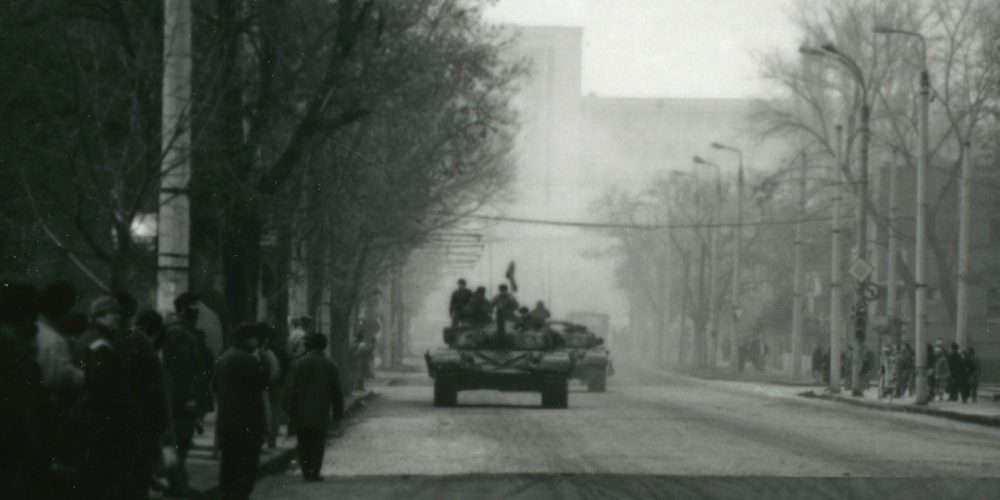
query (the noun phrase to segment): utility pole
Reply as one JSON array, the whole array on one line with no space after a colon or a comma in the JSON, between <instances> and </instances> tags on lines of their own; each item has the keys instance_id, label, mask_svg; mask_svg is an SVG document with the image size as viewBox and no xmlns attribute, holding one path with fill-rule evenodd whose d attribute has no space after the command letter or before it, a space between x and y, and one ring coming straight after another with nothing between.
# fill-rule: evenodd
<instances>
[{"instance_id":1,"label":"utility pole","mask_svg":"<svg viewBox=\"0 0 1000 500\"><path fill-rule=\"evenodd\" d=\"M841 384L841 341L843 330L843 318L841 281L842 277L841 264L841 242L840 207L843 189L842 182L841 163L846 156L843 147L843 128L839 123L836 127L835 163L834 170L836 185L834 192L832 211L832 235L830 293L830 369L829 392L834 393L839 393Z\"/></svg>"},{"instance_id":2,"label":"utility pole","mask_svg":"<svg viewBox=\"0 0 1000 500\"><path fill-rule=\"evenodd\" d=\"M873 32L888 35L896 34L917 38L921 44L921 62L919 101L919 145L917 171L917 197L915 267L914 348L916 352L916 371L915 382L917 397L917 404L927 404L929 397L926 375L927 367L927 358L924 343L926 320L926 294L927 290L926 275L927 204L926 189L926 175L929 159L929 126L928 113L930 97L930 82L927 64L927 41L919 32L897 29L886 26L876 26Z\"/></svg>"},{"instance_id":3,"label":"utility pole","mask_svg":"<svg viewBox=\"0 0 1000 500\"><path fill-rule=\"evenodd\" d=\"M960 152L961 158L960 208L959 237L958 280L956 330L956 342L963 348L968 347L968 325L969 309L968 305L970 274L970 230L971 204L971 146L969 142L964 141Z\"/></svg>"},{"instance_id":4,"label":"utility pole","mask_svg":"<svg viewBox=\"0 0 1000 500\"><path fill-rule=\"evenodd\" d=\"M792 353L792 376L795 380L801 377L802 367L803 277L803 246L802 219L806 209L806 172L807 156L803 151L801 159L802 163L800 170L800 188L799 205L796 217L795 230L794 253L793 294L792 329L791 349Z\"/></svg>"},{"instance_id":5,"label":"utility pole","mask_svg":"<svg viewBox=\"0 0 1000 500\"><path fill-rule=\"evenodd\" d=\"M717 255L717 243L718 239L715 234L716 230L714 226L716 215L721 212L722 202L721 168L718 164L706 160L698 156L694 156L693 160L695 164L712 166L716 169L715 202L709 224L707 228L707 236L710 254L708 276L709 283L708 290L709 297L708 302L708 328L710 345L709 346L709 365L712 369L716 368L719 348L718 327L718 319L715 300L717 293L715 287L716 283Z\"/></svg>"},{"instance_id":6,"label":"utility pole","mask_svg":"<svg viewBox=\"0 0 1000 500\"><path fill-rule=\"evenodd\" d=\"M923 345L925 336L926 316L926 301L927 285L926 278L927 214L926 181L929 157L929 125L928 114L930 91L930 82L925 60L925 65L920 77L920 139L917 175L916 253L915 293L914 348L916 352L916 388L918 404L925 404L930 400L926 377L927 361L926 350Z\"/></svg>"},{"instance_id":7,"label":"utility pole","mask_svg":"<svg viewBox=\"0 0 1000 500\"><path fill-rule=\"evenodd\" d=\"M191 11L190 0L164 0L164 37L161 146L162 158L160 169L159 212L157 227L157 308L162 311L173 310L173 301L181 293L187 290L189 285L190 209L188 190L190 179L190 142L191 74L192 67L191 50Z\"/></svg>"},{"instance_id":8,"label":"utility pole","mask_svg":"<svg viewBox=\"0 0 1000 500\"><path fill-rule=\"evenodd\" d=\"M889 327L893 336L893 343L897 349L901 348L901 330L897 310L897 293L896 286L898 278L897 263L898 242L896 232L897 205L898 201L897 190L897 179L896 154L894 150L889 167L889 205L887 213L888 220L887 231L888 240L886 313Z\"/></svg>"},{"instance_id":9,"label":"utility pole","mask_svg":"<svg viewBox=\"0 0 1000 500\"><path fill-rule=\"evenodd\" d=\"M730 350L732 354L730 366L731 371L738 372L739 368L738 357L738 344L741 333L741 318L743 312L741 306L741 257L743 238L743 211L744 189L744 174L743 155L740 149L715 142L711 144L712 148L733 152L738 155L737 195L737 225L734 232L734 259L732 303L733 323L733 329L731 333Z\"/></svg>"}]
</instances>

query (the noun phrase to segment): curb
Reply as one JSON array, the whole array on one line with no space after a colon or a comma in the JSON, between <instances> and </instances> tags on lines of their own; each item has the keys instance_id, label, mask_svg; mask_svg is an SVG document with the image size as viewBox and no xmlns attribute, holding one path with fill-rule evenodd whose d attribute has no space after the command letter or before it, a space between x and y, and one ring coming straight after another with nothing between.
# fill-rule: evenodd
<instances>
[{"instance_id":1,"label":"curb","mask_svg":"<svg viewBox=\"0 0 1000 500\"><path fill-rule=\"evenodd\" d=\"M758 383L791 387L818 387L817 383L810 381L799 381L749 378L742 378L721 373L701 372L679 371L673 371L669 373L673 373L692 378L704 380L712 380L734 382Z\"/></svg>"},{"instance_id":2,"label":"curb","mask_svg":"<svg viewBox=\"0 0 1000 500\"><path fill-rule=\"evenodd\" d=\"M807 391L797 395L806 398L833 401L874 410L918 414L938 417L962 422L990 427L1000 427L1000 416L975 415L953 412L936 408L911 404L891 404L859 399L854 399L823 393L817 393L813 391Z\"/></svg>"},{"instance_id":3,"label":"curb","mask_svg":"<svg viewBox=\"0 0 1000 500\"><path fill-rule=\"evenodd\" d=\"M260 463L257 469L257 479L258 481L264 477L284 471L296 456L298 451L294 448L291 448L284 451L267 460ZM345 408L345 419L358 413L370 401L376 397L376 393L368 388L364 393L354 398ZM206 500L221 498L221 492L219 484L203 491L195 498Z\"/></svg>"}]
</instances>

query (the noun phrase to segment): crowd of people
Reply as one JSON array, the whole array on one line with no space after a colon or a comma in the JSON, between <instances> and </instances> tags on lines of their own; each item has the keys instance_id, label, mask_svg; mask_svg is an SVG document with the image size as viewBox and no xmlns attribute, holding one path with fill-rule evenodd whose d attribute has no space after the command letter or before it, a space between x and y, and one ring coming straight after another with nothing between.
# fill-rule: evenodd
<instances>
[{"instance_id":1,"label":"crowd of people","mask_svg":"<svg viewBox=\"0 0 1000 500\"><path fill-rule=\"evenodd\" d=\"M224 351L217 357L206 344L205 334L196 327L201 305L198 293L180 293L166 319L153 309L138 311L136 300L124 293L102 295L92 300L84 313L76 308L77 292L68 281L54 281L40 290L26 283L0 282L0 492L0 498L121 499L147 499L151 490L162 490L167 496L184 498L199 494L188 485L186 461L196 434L205 433L205 415L215 411L215 448L220 457L219 483L224 498L248 498L254 484L261 447L274 447L281 417L287 417L289 433L296 435L304 479L318 481L326 434L333 420L343 418L344 406L338 367L324 355L327 337L311 331L311 325L296 329L287 346L275 344L277 331L269 325L253 323L239 325L229 333Z\"/></svg>"},{"instance_id":2,"label":"crowd of people","mask_svg":"<svg viewBox=\"0 0 1000 500\"><path fill-rule=\"evenodd\" d=\"M946 350L944 341L939 339L932 343L926 343L926 375L930 400L976 402L980 376L980 365L973 346L962 348L956 343L952 343ZM880 397L892 397L913 396L917 371L915 350L907 343L903 343L898 347L890 344L883 348L878 370L879 390ZM813 377L828 384L830 379L830 353L817 345L812 355ZM867 349L861 363L861 380L866 387L874 374L875 356L871 349ZM841 355L841 371L844 385L850 385L854 350L851 344Z\"/></svg>"},{"instance_id":3,"label":"crowd of people","mask_svg":"<svg viewBox=\"0 0 1000 500\"><path fill-rule=\"evenodd\" d=\"M520 305L506 283L498 286L498 293L489 301L486 296L486 287L479 286L473 291L468 287L465 279L458 279L457 288L452 294L449 303L449 315L452 320L452 326L457 326L463 324L478 324L491 323L495 318L514 323L515 327L520 330L543 328L552 315L542 301L537 301L533 309Z\"/></svg>"}]
</instances>

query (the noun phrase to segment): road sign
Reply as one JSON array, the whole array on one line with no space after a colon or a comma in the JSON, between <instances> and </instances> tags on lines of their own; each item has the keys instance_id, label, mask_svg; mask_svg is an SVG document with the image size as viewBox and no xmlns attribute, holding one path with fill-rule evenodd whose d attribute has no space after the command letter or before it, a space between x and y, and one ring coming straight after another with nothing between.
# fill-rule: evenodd
<instances>
[{"instance_id":1,"label":"road sign","mask_svg":"<svg viewBox=\"0 0 1000 500\"><path fill-rule=\"evenodd\" d=\"M874 270L874 268L862 258L856 258L847 271L859 282L865 281L870 276Z\"/></svg>"}]
</instances>

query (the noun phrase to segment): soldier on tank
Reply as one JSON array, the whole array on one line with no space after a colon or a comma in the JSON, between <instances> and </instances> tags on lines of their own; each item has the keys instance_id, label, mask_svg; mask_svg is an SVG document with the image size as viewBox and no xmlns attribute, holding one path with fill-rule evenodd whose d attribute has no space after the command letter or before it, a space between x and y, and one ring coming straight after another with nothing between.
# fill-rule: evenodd
<instances>
[{"instance_id":1,"label":"soldier on tank","mask_svg":"<svg viewBox=\"0 0 1000 500\"><path fill-rule=\"evenodd\" d=\"M457 326L464 319L463 311L467 309L469 303L473 296L473 292L467 288L467 282L463 279L459 279L457 283L458 287L452 294L449 304L449 315L452 320L452 326Z\"/></svg>"}]
</instances>

